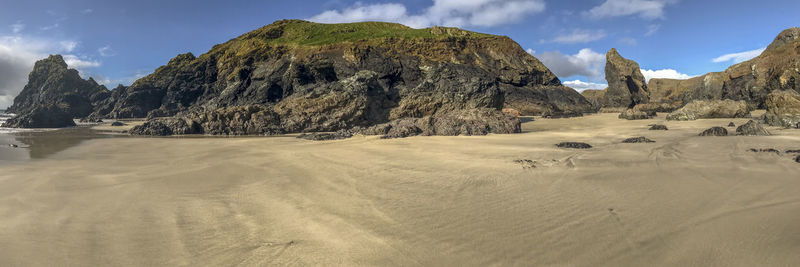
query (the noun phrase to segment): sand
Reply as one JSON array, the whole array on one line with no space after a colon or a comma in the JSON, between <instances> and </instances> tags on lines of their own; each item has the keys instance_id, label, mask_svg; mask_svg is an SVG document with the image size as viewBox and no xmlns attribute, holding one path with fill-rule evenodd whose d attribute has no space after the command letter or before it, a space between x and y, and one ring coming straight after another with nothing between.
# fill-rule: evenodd
<instances>
[{"instance_id":1,"label":"sand","mask_svg":"<svg viewBox=\"0 0 800 267\"><path fill-rule=\"evenodd\" d=\"M664 120L627 121L616 119L617 114L601 114L578 118L525 122L523 134L474 137L419 137L390 140L359 136L348 140L317 142L288 138L96 138L42 159L0 166L0 265L51 266L301 265L336 266L490 266L800 266L800 165L784 154L749 152L750 148L800 149L800 131L769 128L774 137L697 137L707 127L747 122L741 118L666 123L670 131L648 131L648 125ZM585 141L595 146L587 151L555 148L560 141ZM621 144L622 139L643 135L657 142L649 144Z\"/></svg>"}]
</instances>

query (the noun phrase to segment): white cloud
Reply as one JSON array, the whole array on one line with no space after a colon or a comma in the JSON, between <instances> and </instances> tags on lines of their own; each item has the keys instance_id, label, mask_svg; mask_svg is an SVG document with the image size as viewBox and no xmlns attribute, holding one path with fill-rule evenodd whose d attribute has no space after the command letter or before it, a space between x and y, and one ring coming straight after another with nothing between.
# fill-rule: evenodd
<instances>
[{"instance_id":1,"label":"white cloud","mask_svg":"<svg viewBox=\"0 0 800 267\"><path fill-rule=\"evenodd\" d=\"M328 10L312 17L308 20L323 23L340 23L370 21L396 22L415 28L422 28L434 25L459 27L470 26L494 26L516 22L528 15L542 12L545 8L544 0L434 0L432 5L420 13L416 14L409 13L405 5L399 3L363 4L359 2L352 6L339 10Z\"/></svg>"},{"instance_id":2,"label":"white cloud","mask_svg":"<svg viewBox=\"0 0 800 267\"><path fill-rule=\"evenodd\" d=\"M58 23L54 23L56 24L45 26L40 28L41 30L46 31L54 29L59 27L61 25Z\"/></svg>"},{"instance_id":3,"label":"white cloud","mask_svg":"<svg viewBox=\"0 0 800 267\"><path fill-rule=\"evenodd\" d=\"M587 15L592 18L599 18L614 17L636 15L644 19L655 19L664 18L664 9L667 5L676 3L678 0L607 0L600 5L593 8L586 12Z\"/></svg>"},{"instance_id":4,"label":"white cloud","mask_svg":"<svg viewBox=\"0 0 800 267\"><path fill-rule=\"evenodd\" d=\"M645 36L651 36L657 32L660 29L661 25L659 24L653 24L648 26L648 30L645 34Z\"/></svg>"},{"instance_id":5,"label":"white cloud","mask_svg":"<svg viewBox=\"0 0 800 267\"><path fill-rule=\"evenodd\" d=\"M760 55L766 48L765 47L758 49L735 53L726 54L713 59L712 58L712 62L717 63L727 62L732 61L735 63L740 63L751 59Z\"/></svg>"},{"instance_id":6,"label":"white cloud","mask_svg":"<svg viewBox=\"0 0 800 267\"><path fill-rule=\"evenodd\" d=\"M564 85L574 89L580 92L589 89L597 89L601 90L607 87L608 87L608 85L603 83L598 83L586 82L578 80L575 80L571 81L567 81L563 82Z\"/></svg>"},{"instance_id":7,"label":"white cloud","mask_svg":"<svg viewBox=\"0 0 800 267\"><path fill-rule=\"evenodd\" d=\"M23 23L21 21L17 21L17 22L9 26L14 34L17 34L24 30L25 26L25 24L21 24Z\"/></svg>"},{"instance_id":8,"label":"white cloud","mask_svg":"<svg viewBox=\"0 0 800 267\"><path fill-rule=\"evenodd\" d=\"M696 76L681 73L673 69L650 70L644 69L639 69L645 78L648 83L650 79L656 78L677 79L685 80Z\"/></svg>"},{"instance_id":9,"label":"white cloud","mask_svg":"<svg viewBox=\"0 0 800 267\"><path fill-rule=\"evenodd\" d=\"M50 54L63 53L69 53L70 45L64 46L61 41L25 37L21 36L0 36L0 108L5 108L11 105L14 98L24 86L27 82L27 78L29 73L32 69L35 62L46 57ZM67 54L63 57L70 67L79 69L84 68L91 68L100 66L100 62L86 59L72 54Z\"/></svg>"},{"instance_id":10,"label":"white cloud","mask_svg":"<svg viewBox=\"0 0 800 267\"><path fill-rule=\"evenodd\" d=\"M79 58L78 56L72 55L63 55L63 57L65 61L70 68L74 68L79 70L87 68L100 67L101 63L97 61L90 60Z\"/></svg>"},{"instance_id":11,"label":"white cloud","mask_svg":"<svg viewBox=\"0 0 800 267\"><path fill-rule=\"evenodd\" d=\"M109 46L105 46L98 49L98 52L101 56L106 57L112 56L116 55L116 52Z\"/></svg>"},{"instance_id":12,"label":"white cloud","mask_svg":"<svg viewBox=\"0 0 800 267\"><path fill-rule=\"evenodd\" d=\"M592 31L590 30L576 29L571 32L572 33L560 35L554 38L551 42L566 44L586 43L602 39L607 35L603 30Z\"/></svg>"},{"instance_id":13,"label":"white cloud","mask_svg":"<svg viewBox=\"0 0 800 267\"><path fill-rule=\"evenodd\" d=\"M74 41L61 41L59 43L65 52L71 52L78 46L78 42Z\"/></svg>"},{"instance_id":14,"label":"white cloud","mask_svg":"<svg viewBox=\"0 0 800 267\"><path fill-rule=\"evenodd\" d=\"M539 60L560 78L567 78L575 76L584 76L593 81L604 81L604 75L605 55L596 52L589 48L585 48L573 55L565 55L558 51L540 53L534 54Z\"/></svg>"},{"instance_id":15,"label":"white cloud","mask_svg":"<svg viewBox=\"0 0 800 267\"><path fill-rule=\"evenodd\" d=\"M84 9L84 10L80 12L83 14L89 14L93 12L95 10L91 9Z\"/></svg>"}]
</instances>

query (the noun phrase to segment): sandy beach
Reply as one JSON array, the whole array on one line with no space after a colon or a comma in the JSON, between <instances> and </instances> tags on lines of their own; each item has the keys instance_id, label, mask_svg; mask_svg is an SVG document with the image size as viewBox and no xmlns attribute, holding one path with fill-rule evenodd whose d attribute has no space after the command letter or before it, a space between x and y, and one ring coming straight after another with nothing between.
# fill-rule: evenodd
<instances>
[{"instance_id":1,"label":"sandy beach","mask_svg":"<svg viewBox=\"0 0 800 267\"><path fill-rule=\"evenodd\" d=\"M687 122L663 122L664 114L653 120L631 121L617 119L617 114L598 114L568 119L539 119L523 124L523 134L466 137L417 137L387 140L358 136L348 140L317 142L288 137L208 138L101 138L87 140L46 157L0 165L0 266L217 266L222 265L379 266L800 266L800 165L784 150L800 148L800 131L769 128L773 137L700 137L696 135L709 127L745 123L747 119L712 119ZM595 147L587 150L561 149L553 145L563 141L587 142ZM624 138L645 136L657 142L645 144L622 144ZM665 123L670 131L648 131L648 124ZM750 148L775 148L782 153L750 152Z\"/></svg>"}]
</instances>

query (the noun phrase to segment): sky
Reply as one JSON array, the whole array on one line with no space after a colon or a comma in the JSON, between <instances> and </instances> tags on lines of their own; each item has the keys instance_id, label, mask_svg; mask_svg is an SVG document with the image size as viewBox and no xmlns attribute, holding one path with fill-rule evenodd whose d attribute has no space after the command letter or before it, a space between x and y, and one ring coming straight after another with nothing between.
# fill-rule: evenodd
<instances>
[{"instance_id":1,"label":"sky","mask_svg":"<svg viewBox=\"0 0 800 267\"><path fill-rule=\"evenodd\" d=\"M588 0L576 1L554 0L413 0L409 1L371 0L252 1L162 0L113 1L105 0L0 0L0 109L7 107L24 86L34 62L51 54L63 54L69 66L78 69L83 77L91 77L111 88L119 84L129 85L181 53L203 54L213 46L280 19L302 19L327 23L366 21L398 22L412 27L451 26L486 33L509 36L546 65L567 85L579 90L604 88L605 53L611 48L617 48L622 56L638 61L646 78L687 78L725 69L729 66L756 56L784 29L800 26L800 0Z\"/></svg>"}]
</instances>

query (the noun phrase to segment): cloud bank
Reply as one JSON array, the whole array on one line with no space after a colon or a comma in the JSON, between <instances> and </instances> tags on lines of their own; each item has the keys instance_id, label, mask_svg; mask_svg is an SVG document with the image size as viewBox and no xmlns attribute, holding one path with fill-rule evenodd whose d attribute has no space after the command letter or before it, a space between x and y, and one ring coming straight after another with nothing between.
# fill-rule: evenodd
<instances>
[{"instance_id":1,"label":"cloud bank","mask_svg":"<svg viewBox=\"0 0 800 267\"><path fill-rule=\"evenodd\" d=\"M545 2L541 0L434 0L432 6L425 8L421 13L410 13L404 4L398 3L365 4L359 3L343 9L325 11L310 18L307 20L323 23L339 23L371 21L397 22L415 28L422 28L435 25L456 27L475 26L483 26L487 27L501 25L519 21L527 15L539 13L545 10Z\"/></svg>"},{"instance_id":2,"label":"cloud bank","mask_svg":"<svg viewBox=\"0 0 800 267\"><path fill-rule=\"evenodd\" d=\"M597 19L602 18L628 16L638 16L641 18L651 20L664 18L664 10L666 6L678 2L675 0L607 0L600 5L593 8L586 12L589 17Z\"/></svg>"},{"instance_id":3,"label":"cloud bank","mask_svg":"<svg viewBox=\"0 0 800 267\"><path fill-rule=\"evenodd\" d=\"M589 48L585 48L573 55L566 55L558 51L538 53L533 54L555 74L559 77L563 78L567 78L575 76L582 76L587 77L591 80L596 81L604 80L604 76L603 71L605 63L605 55L596 52Z\"/></svg>"},{"instance_id":4,"label":"cloud bank","mask_svg":"<svg viewBox=\"0 0 800 267\"><path fill-rule=\"evenodd\" d=\"M734 63L740 63L751 59L761 54L766 48L766 47L758 49L735 53L726 54L713 59L712 58L712 62L717 63L728 62L732 61Z\"/></svg>"},{"instance_id":5,"label":"cloud bank","mask_svg":"<svg viewBox=\"0 0 800 267\"><path fill-rule=\"evenodd\" d=\"M691 78L696 76L681 73L673 69L650 70L646 69L640 69L640 70L648 83L650 79L656 78L679 79L683 80Z\"/></svg>"},{"instance_id":6,"label":"cloud bank","mask_svg":"<svg viewBox=\"0 0 800 267\"><path fill-rule=\"evenodd\" d=\"M585 90L592 89L602 90L608 87L608 85L603 83L596 83L586 82L578 80L575 80L571 81L567 81L563 82L564 85L574 89L577 91L581 92Z\"/></svg>"}]
</instances>

